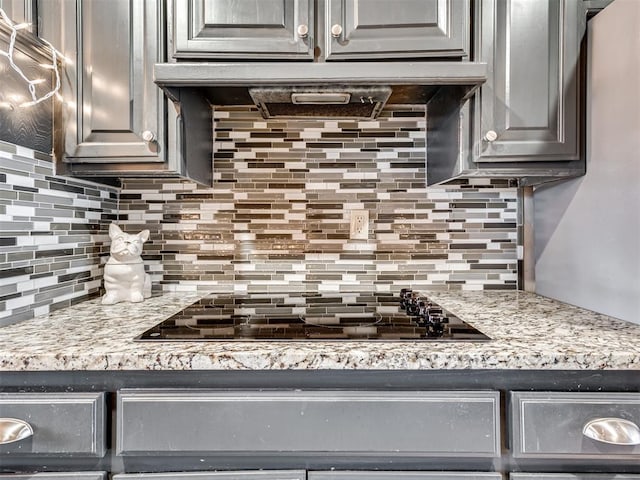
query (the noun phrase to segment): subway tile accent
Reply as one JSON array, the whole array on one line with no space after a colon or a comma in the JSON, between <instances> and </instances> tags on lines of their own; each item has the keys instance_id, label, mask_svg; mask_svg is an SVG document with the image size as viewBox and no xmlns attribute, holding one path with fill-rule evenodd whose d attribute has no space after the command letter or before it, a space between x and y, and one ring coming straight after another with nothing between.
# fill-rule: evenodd
<instances>
[{"instance_id":1,"label":"subway tile accent","mask_svg":"<svg viewBox=\"0 0 640 480\"><path fill-rule=\"evenodd\" d=\"M214 187L206 188L184 180L150 179L124 179L120 200L121 225L130 233L150 228L152 238L145 246L145 262L155 284L166 290L235 292L290 291L328 292L335 291L396 291L405 286L438 290L516 289L517 276L517 194L503 182L485 180L461 181L457 187L425 188L426 123L424 107L393 106L374 121L298 119L264 121L253 107L218 108L214 114ZM368 240L352 240L349 234L351 210L368 209L370 220Z\"/></svg>"},{"instance_id":2,"label":"subway tile accent","mask_svg":"<svg viewBox=\"0 0 640 480\"><path fill-rule=\"evenodd\" d=\"M0 142L0 326L31 318L99 295L102 287L102 267L109 254L108 224L117 216L118 190L75 179L54 176L52 161L43 160L43 155L28 149Z\"/></svg>"}]
</instances>

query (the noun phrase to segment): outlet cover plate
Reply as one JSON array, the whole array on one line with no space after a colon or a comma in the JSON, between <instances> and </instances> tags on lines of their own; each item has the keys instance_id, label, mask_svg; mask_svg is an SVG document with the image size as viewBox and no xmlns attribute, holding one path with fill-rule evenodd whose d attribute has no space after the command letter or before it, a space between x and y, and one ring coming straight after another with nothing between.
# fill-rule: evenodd
<instances>
[{"instance_id":1,"label":"outlet cover plate","mask_svg":"<svg viewBox=\"0 0 640 480\"><path fill-rule=\"evenodd\" d=\"M350 239L368 239L369 233L369 214L368 210L352 210L350 217Z\"/></svg>"}]
</instances>

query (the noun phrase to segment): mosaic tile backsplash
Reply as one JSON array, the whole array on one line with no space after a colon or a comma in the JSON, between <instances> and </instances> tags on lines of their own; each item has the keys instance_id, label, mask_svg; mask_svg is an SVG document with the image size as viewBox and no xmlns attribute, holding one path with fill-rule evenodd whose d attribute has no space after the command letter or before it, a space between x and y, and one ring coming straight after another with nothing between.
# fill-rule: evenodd
<instances>
[{"instance_id":1,"label":"mosaic tile backsplash","mask_svg":"<svg viewBox=\"0 0 640 480\"><path fill-rule=\"evenodd\" d=\"M108 226L117 216L117 190L74 179L55 177L50 157L28 149L0 142L0 326L30 318L99 295L102 284L102 265L108 256L109 247Z\"/></svg>"},{"instance_id":2,"label":"mosaic tile backsplash","mask_svg":"<svg viewBox=\"0 0 640 480\"><path fill-rule=\"evenodd\" d=\"M491 182L479 179L483 189L468 185L455 188L425 188L425 110L421 107L387 109L374 121L263 120L254 108L238 107L214 111L214 184L210 189L188 181L159 179L124 180L119 202L120 224L131 234L148 227L152 238L145 246L145 262L156 288L167 290L200 290L225 292L292 291L395 291L405 286L443 290L515 289L517 281L517 194L515 188L486 188ZM350 218L353 210L366 210L369 215L368 239L350 239Z\"/></svg>"}]
</instances>

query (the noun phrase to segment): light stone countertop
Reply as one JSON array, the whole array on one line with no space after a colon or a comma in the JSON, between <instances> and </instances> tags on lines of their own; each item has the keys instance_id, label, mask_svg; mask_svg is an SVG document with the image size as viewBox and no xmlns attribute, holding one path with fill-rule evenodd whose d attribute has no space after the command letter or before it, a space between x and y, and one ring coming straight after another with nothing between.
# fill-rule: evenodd
<instances>
[{"instance_id":1,"label":"light stone countertop","mask_svg":"<svg viewBox=\"0 0 640 480\"><path fill-rule=\"evenodd\" d=\"M308 342L283 342L271 341L249 342L134 342L133 337L197 300L202 295L166 294L151 298L140 304L101 305L98 298L40 317L0 329L0 371L113 370L262 370L313 369L413 370L424 369L485 369L640 370L640 325L631 324L529 293L512 291L497 292L425 292L436 302L491 337L493 341L478 343L453 342Z\"/></svg>"}]
</instances>

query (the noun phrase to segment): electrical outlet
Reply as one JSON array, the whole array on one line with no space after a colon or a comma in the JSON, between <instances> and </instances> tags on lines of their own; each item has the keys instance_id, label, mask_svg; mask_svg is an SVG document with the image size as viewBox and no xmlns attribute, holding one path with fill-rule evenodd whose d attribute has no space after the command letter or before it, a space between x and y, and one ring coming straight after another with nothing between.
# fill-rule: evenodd
<instances>
[{"instance_id":1,"label":"electrical outlet","mask_svg":"<svg viewBox=\"0 0 640 480\"><path fill-rule=\"evenodd\" d=\"M369 221L369 214L368 210L352 210L350 220L350 239L368 239Z\"/></svg>"}]
</instances>

